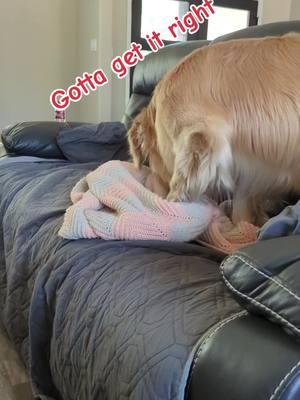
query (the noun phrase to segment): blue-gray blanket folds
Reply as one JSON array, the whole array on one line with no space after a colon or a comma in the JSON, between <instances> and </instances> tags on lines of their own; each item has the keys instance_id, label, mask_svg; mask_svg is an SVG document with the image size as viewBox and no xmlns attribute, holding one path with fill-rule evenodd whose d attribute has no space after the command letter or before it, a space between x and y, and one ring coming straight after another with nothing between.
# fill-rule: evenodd
<instances>
[{"instance_id":1,"label":"blue-gray blanket folds","mask_svg":"<svg viewBox=\"0 0 300 400\"><path fill-rule=\"evenodd\" d=\"M300 201L294 205L287 206L280 214L272 218L261 228L258 236L258 240L264 240L276 238L280 237L296 235L300 235Z\"/></svg>"},{"instance_id":2,"label":"blue-gray blanket folds","mask_svg":"<svg viewBox=\"0 0 300 400\"><path fill-rule=\"evenodd\" d=\"M62 223L64 211L70 204L69 196L71 188L97 164L75 164L64 162L20 163L0 165L0 305L1 317L10 337L16 345L32 375L35 394L44 399L85 400L182 400L194 351L201 336L212 326L222 319L238 311L239 307L227 291L220 277L219 269L220 255L197 245L154 242L107 242L98 239L90 240L66 241L58 237L57 233Z\"/></svg>"}]
</instances>

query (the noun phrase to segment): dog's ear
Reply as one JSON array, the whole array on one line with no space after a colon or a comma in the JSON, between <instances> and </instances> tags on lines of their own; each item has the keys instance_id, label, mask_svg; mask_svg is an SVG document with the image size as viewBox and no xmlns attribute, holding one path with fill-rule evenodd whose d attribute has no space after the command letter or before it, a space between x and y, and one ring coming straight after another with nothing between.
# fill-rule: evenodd
<instances>
[{"instance_id":1,"label":"dog's ear","mask_svg":"<svg viewBox=\"0 0 300 400\"><path fill-rule=\"evenodd\" d=\"M228 141L229 133L229 128L225 121L207 117L207 119L184 128L175 143L175 162L173 174L170 184L170 191L168 196L168 200L173 201L197 201L210 189L217 192L223 190L230 191L233 185L231 171L232 158L231 149Z\"/></svg>"},{"instance_id":2,"label":"dog's ear","mask_svg":"<svg viewBox=\"0 0 300 400\"><path fill-rule=\"evenodd\" d=\"M144 156L142 148L143 146L144 134L143 123L145 111L145 108L134 120L130 129L128 132L128 138L130 153L132 157L134 163L136 167L141 167L144 161Z\"/></svg>"},{"instance_id":3,"label":"dog's ear","mask_svg":"<svg viewBox=\"0 0 300 400\"><path fill-rule=\"evenodd\" d=\"M131 127L128 133L128 139L130 151L133 161L136 167L140 167L148 159L151 149L155 142L155 134L154 123L155 123L153 111L151 106L150 106L143 109L139 115L135 118Z\"/></svg>"}]
</instances>

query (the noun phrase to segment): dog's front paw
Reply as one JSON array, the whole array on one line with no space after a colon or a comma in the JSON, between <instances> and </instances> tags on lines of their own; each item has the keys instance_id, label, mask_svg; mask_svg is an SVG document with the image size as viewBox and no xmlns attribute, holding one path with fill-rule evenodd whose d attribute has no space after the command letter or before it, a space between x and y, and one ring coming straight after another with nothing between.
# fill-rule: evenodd
<instances>
[{"instance_id":1,"label":"dog's front paw","mask_svg":"<svg viewBox=\"0 0 300 400\"><path fill-rule=\"evenodd\" d=\"M179 202L178 195L176 193L172 192L171 192L167 195L166 199L167 201L172 202Z\"/></svg>"},{"instance_id":2,"label":"dog's front paw","mask_svg":"<svg viewBox=\"0 0 300 400\"><path fill-rule=\"evenodd\" d=\"M170 184L170 190L168 195L167 198L168 201L179 202L184 202L189 201L189 198L188 193L186 189L185 181L182 177L174 176L173 177Z\"/></svg>"},{"instance_id":3,"label":"dog's front paw","mask_svg":"<svg viewBox=\"0 0 300 400\"><path fill-rule=\"evenodd\" d=\"M166 199L171 202L184 202L189 201L183 192L175 191L170 191Z\"/></svg>"}]
</instances>

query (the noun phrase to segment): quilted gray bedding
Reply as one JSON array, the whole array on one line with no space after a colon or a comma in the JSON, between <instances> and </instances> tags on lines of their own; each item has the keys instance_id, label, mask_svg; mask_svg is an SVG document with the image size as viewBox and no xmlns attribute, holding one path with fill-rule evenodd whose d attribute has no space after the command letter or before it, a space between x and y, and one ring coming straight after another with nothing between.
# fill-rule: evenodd
<instances>
[{"instance_id":1,"label":"quilted gray bedding","mask_svg":"<svg viewBox=\"0 0 300 400\"><path fill-rule=\"evenodd\" d=\"M239 307L227 291L221 279L219 271L220 255L195 244L178 244L163 242L107 242L98 239L90 240L66 241L57 236L65 210L70 203L69 194L74 184L88 172L98 166L94 164L73 164L66 162L20 162L0 164L0 301L1 319L31 373L34 392L37 398L45 399L84 400L153 400L184 399L186 386L195 351L203 334L212 326L222 319L238 311Z\"/></svg>"}]
</instances>

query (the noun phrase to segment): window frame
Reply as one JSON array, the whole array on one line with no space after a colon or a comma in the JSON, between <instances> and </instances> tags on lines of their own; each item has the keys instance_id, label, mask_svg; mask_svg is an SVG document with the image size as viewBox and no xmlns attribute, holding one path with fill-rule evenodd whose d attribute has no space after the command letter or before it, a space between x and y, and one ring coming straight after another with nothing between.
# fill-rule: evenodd
<instances>
[{"instance_id":1,"label":"window frame","mask_svg":"<svg viewBox=\"0 0 300 400\"><path fill-rule=\"evenodd\" d=\"M131 35L131 41L142 45L143 50L152 51L145 38L141 38L142 11L142 0L132 0L132 6L131 10L132 12ZM253 26L258 24L258 0L214 0L214 6L218 6L227 8L231 8L243 10L246 10L250 12L249 21L249 26ZM194 34L188 34L187 41L196 40L207 40L208 28L208 21L206 20L201 26L201 28ZM188 3L190 8L191 5L201 5L203 1L199 0L171 0L176 1ZM134 67L130 69L130 96L132 93L132 88ZM164 44L167 45L176 43L180 43L180 41L171 41L163 40Z\"/></svg>"},{"instance_id":2,"label":"window frame","mask_svg":"<svg viewBox=\"0 0 300 400\"><path fill-rule=\"evenodd\" d=\"M213 5L227 8L231 8L243 10L246 10L250 12L249 21L249 26L257 25L258 21L257 13L258 11L258 0L215 0ZM143 46L143 50L152 51L145 39L141 37L142 11L142 0L132 0L132 16L131 37L131 41L141 44ZM201 26L201 28L194 34L188 34L187 41L194 40L207 40L208 24L209 21L206 20ZM173 1L189 3L189 9L191 5L198 5L202 4L202 1L196 0L171 0ZM171 44L178 43L178 41L170 41L164 40L165 45Z\"/></svg>"}]
</instances>

